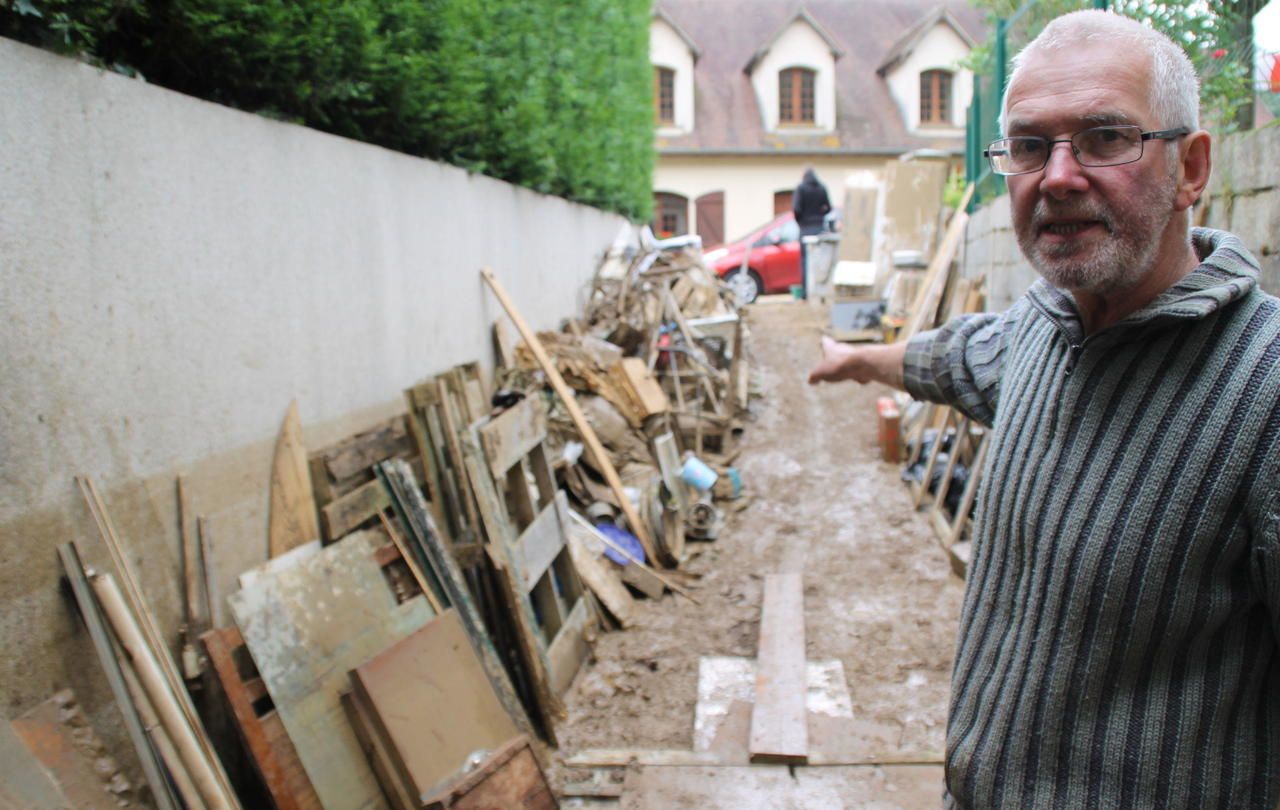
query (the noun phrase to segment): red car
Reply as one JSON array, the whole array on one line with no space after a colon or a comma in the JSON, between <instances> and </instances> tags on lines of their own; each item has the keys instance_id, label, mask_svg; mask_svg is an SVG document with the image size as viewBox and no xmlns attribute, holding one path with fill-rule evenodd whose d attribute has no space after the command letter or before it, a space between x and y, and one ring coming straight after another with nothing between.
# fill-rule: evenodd
<instances>
[{"instance_id":1,"label":"red car","mask_svg":"<svg viewBox=\"0 0 1280 810\"><path fill-rule=\"evenodd\" d=\"M785 293L791 286L801 284L800 241L799 227L792 212L786 212L734 242L706 251L703 261L715 272L727 282L741 304L751 303L761 294Z\"/></svg>"}]
</instances>

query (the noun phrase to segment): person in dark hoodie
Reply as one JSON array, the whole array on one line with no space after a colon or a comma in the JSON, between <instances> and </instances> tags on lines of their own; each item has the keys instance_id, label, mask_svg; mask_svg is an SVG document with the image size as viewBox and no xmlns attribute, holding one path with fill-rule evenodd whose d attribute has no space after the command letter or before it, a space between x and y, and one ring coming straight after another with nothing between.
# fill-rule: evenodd
<instances>
[{"instance_id":1,"label":"person in dark hoodie","mask_svg":"<svg viewBox=\"0 0 1280 810\"><path fill-rule=\"evenodd\" d=\"M793 194L793 212L800 229L801 241L801 274L806 298L808 279L805 269L807 265L807 248L803 240L803 236L819 234L822 230L825 216L832 210L826 186L817 177L812 167L806 167L801 182Z\"/></svg>"}]
</instances>

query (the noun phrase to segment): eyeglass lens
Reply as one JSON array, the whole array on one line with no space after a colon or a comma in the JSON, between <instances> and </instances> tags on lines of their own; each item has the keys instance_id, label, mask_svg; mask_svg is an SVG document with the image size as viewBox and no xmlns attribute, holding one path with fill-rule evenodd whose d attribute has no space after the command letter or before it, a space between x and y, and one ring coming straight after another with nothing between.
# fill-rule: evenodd
<instances>
[{"instance_id":1,"label":"eyeglass lens","mask_svg":"<svg viewBox=\"0 0 1280 810\"><path fill-rule=\"evenodd\" d=\"M1141 157L1143 145L1140 126L1102 126L1088 129L1075 133L1070 140L1073 153L1080 164L1089 167L1111 166L1134 161ZM1032 136L1021 136L994 141L988 151L993 170L1002 174L1015 174L1037 171L1047 164L1051 144L1048 139Z\"/></svg>"}]
</instances>

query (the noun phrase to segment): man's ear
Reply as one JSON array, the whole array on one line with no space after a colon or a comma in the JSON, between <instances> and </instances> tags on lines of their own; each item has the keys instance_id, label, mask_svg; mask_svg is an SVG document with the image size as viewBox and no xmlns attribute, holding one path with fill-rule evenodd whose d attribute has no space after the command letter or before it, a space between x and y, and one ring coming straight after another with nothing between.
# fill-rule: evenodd
<instances>
[{"instance_id":1,"label":"man's ear","mask_svg":"<svg viewBox=\"0 0 1280 810\"><path fill-rule=\"evenodd\" d=\"M1191 207L1201 196L1209 181L1211 170L1211 136L1207 131L1199 130L1185 137L1181 147L1177 191L1174 207L1176 211L1182 211Z\"/></svg>"}]
</instances>

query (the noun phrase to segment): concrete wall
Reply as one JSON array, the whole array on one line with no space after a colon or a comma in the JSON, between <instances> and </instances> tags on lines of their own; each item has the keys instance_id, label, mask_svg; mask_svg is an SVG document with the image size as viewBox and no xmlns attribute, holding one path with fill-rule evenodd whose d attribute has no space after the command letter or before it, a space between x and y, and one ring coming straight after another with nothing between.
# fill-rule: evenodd
<instances>
[{"instance_id":1,"label":"concrete wall","mask_svg":"<svg viewBox=\"0 0 1280 810\"><path fill-rule=\"evenodd\" d=\"M491 358L488 328L502 309L483 287L477 270L491 265L534 327L547 328L576 309L578 292L625 221L619 217L438 164L215 106L0 39L0 342L0 699L10 717L68 684L82 693L100 731L123 741L87 636L60 589L55 544L76 539L91 563L108 559L72 480L77 473L94 477L165 630L174 632L179 619L174 474L186 472L192 509L210 519L216 575L225 594L236 575L265 557L269 469L274 438L290 400L298 399L307 445L316 448L402 410L401 389L458 362Z\"/></svg>"},{"instance_id":2,"label":"concrete wall","mask_svg":"<svg viewBox=\"0 0 1280 810\"><path fill-rule=\"evenodd\" d=\"M1193 216L1207 226L1232 231L1244 241L1261 264L1260 287L1273 294L1280 294L1280 127L1269 128L1235 134L1216 140L1213 147L1213 169L1204 212L1198 207ZM1008 196L1003 196L988 203L973 215L967 228L963 266L967 277L987 276L988 308L993 311L1003 310L1025 291L1036 278L1035 272L1021 255L1012 228Z\"/></svg>"}]
</instances>

